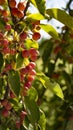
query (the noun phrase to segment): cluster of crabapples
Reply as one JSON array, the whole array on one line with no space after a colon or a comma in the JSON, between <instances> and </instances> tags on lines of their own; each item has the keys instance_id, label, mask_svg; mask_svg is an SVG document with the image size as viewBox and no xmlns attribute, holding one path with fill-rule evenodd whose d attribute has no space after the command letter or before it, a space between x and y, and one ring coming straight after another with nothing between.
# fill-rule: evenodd
<instances>
[{"instance_id":1,"label":"cluster of crabapples","mask_svg":"<svg viewBox=\"0 0 73 130\"><path fill-rule=\"evenodd\" d=\"M16 65L16 61L15 60L16 56L20 54L23 59L28 59L28 64L23 66L19 69L20 81L21 87L20 94L21 98L22 96L26 96L27 94L28 89L30 89L35 78L36 72L36 65L35 61L37 60L39 53L37 49L30 47L32 48L27 49L27 47L25 45L25 40L27 39L31 39L30 37L31 37L28 30L22 30L19 32L15 31L11 24L9 24L9 21L11 17L15 18L20 20L20 19L24 17L24 10L25 12L27 2L26 1L22 2L20 2L17 4L16 0L12 0L4 1L6 0L0 0L0 6L1 6L0 10L0 14L1 20L2 20L4 24L4 28L0 30L0 53L3 57L4 62L0 75L2 78L6 77L6 79L4 80L7 80L7 75L10 70L12 70L16 71L16 67L13 65ZM9 88L8 84L7 82L8 90L7 92L7 88L4 91L4 95L2 95L2 99L0 100L1 112L3 117L6 118L11 115L14 111L14 109L13 105L10 101L10 99L12 99L16 98L16 96L13 91ZM32 22L32 38L33 42L35 40L39 40L41 36L39 32L40 28L39 26L40 22L41 21L34 21L36 22ZM19 113L20 120L16 118L16 127L19 128L20 128L20 125L22 125L24 119L27 114L25 108L21 110L20 115ZM3 7L3 3L4 5L6 1L7 3L10 10L10 12L4 8ZM5 94L7 93L7 95ZM6 98L5 96L6 95Z\"/></svg>"}]
</instances>

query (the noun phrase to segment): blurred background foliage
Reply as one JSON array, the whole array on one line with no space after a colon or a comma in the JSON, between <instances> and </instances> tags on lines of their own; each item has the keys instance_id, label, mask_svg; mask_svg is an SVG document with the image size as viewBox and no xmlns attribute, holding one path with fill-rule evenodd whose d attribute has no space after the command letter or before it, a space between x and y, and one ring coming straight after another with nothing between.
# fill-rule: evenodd
<instances>
[{"instance_id":1,"label":"blurred background foliage","mask_svg":"<svg viewBox=\"0 0 73 130\"><path fill-rule=\"evenodd\" d=\"M49 36L48 37L47 35L47 39L42 37L42 38L39 42L40 47L39 48L40 53L41 57L41 58L38 59L37 64L38 69L43 71L47 76L51 78L51 80L54 80L59 83L63 91L64 95L64 100L62 100L55 95L47 88L48 89L43 88L43 87L37 80L35 86L38 91L39 96L38 101L38 103L41 109L45 112L47 119L47 125L46 130L72 130L73 128L73 31L71 30L66 26L62 25L62 27L59 26L58 27L56 23L55 26L57 26L57 29L61 29L59 31L60 40L56 40L52 38L48 38ZM71 0L69 0L68 2L67 0L66 7L62 9L66 11L72 16L73 18L73 8L72 10L73 1ZM51 21L47 21L50 22L51 24Z\"/></svg>"}]
</instances>

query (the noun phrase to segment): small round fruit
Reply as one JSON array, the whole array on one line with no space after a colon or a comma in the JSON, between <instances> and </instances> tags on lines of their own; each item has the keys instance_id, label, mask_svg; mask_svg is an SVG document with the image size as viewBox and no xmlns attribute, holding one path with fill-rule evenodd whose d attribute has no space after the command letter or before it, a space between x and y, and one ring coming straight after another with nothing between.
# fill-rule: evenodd
<instances>
[{"instance_id":1,"label":"small round fruit","mask_svg":"<svg viewBox=\"0 0 73 130\"><path fill-rule=\"evenodd\" d=\"M21 32L19 36L20 40L20 41L24 41L27 37L27 33L25 32Z\"/></svg>"},{"instance_id":2,"label":"small round fruit","mask_svg":"<svg viewBox=\"0 0 73 130\"><path fill-rule=\"evenodd\" d=\"M26 49L22 51L22 57L24 58L28 58L29 56L29 51Z\"/></svg>"},{"instance_id":3,"label":"small round fruit","mask_svg":"<svg viewBox=\"0 0 73 130\"><path fill-rule=\"evenodd\" d=\"M9 43L10 42L6 39L5 39L1 42L3 42L4 49L6 47L8 47Z\"/></svg>"},{"instance_id":4,"label":"small round fruit","mask_svg":"<svg viewBox=\"0 0 73 130\"><path fill-rule=\"evenodd\" d=\"M2 10L2 13L3 17L8 17L8 11L6 10Z\"/></svg>"},{"instance_id":5,"label":"small round fruit","mask_svg":"<svg viewBox=\"0 0 73 130\"><path fill-rule=\"evenodd\" d=\"M38 56L36 55L31 55L30 58L31 61L35 62L37 60Z\"/></svg>"},{"instance_id":6,"label":"small round fruit","mask_svg":"<svg viewBox=\"0 0 73 130\"><path fill-rule=\"evenodd\" d=\"M13 16L17 16L18 12L18 9L16 7L11 9L11 13Z\"/></svg>"},{"instance_id":7,"label":"small round fruit","mask_svg":"<svg viewBox=\"0 0 73 130\"><path fill-rule=\"evenodd\" d=\"M2 116L4 117L8 117L9 115L9 111L5 109L2 111Z\"/></svg>"},{"instance_id":8,"label":"small round fruit","mask_svg":"<svg viewBox=\"0 0 73 130\"><path fill-rule=\"evenodd\" d=\"M27 81L26 81L24 85L24 89L25 88L29 89L31 86L31 82Z\"/></svg>"},{"instance_id":9,"label":"small round fruit","mask_svg":"<svg viewBox=\"0 0 73 130\"><path fill-rule=\"evenodd\" d=\"M11 29L11 25L9 24L8 23L5 27L6 31L10 31Z\"/></svg>"},{"instance_id":10,"label":"small round fruit","mask_svg":"<svg viewBox=\"0 0 73 130\"><path fill-rule=\"evenodd\" d=\"M36 71L34 69L30 69L32 70L28 73L31 75L35 76L36 75Z\"/></svg>"},{"instance_id":11,"label":"small round fruit","mask_svg":"<svg viewBox=\"0 0 73 130\"><path fill-rule=\"evenodd\" d=\"M28 75L28 81L31 82L34 80L34 76L32 75Z\"/></svg>"},{"instance_id":12,"label":"small round fruit","mask_svg":"<svg viewBox=\"0 0 73 130\"><path fill-rule=\"evenodd\" d=\"M5 107L7 105L8 101L9 100L5 99L1 101L1 105Z\"/></svg>"},{"instance_id":13,"label":"small round fruit","mask_svg":"<svg viewBox=\"0 0 73 130\"><path fill-rule=\"evenodd\" d=\"M0 0L0 5L1 5L5 3L5 0Z\"/></svg>"},{"instance_id":14,"label":"small round fruit","mask_svg":"<svg viewBox=\"0 0 73 130\"><path fill-rule=\"evenodd\" d=\"M19 7L17 8L21 11L24 11L25 9L24 3L23 2L19 2L17 7Z\"/></svg>"},{"instance_id":15,"label":"small round fruit","mask_svg":"<svg viewBox=\"0 0 73 130\"><path fill-rule=\"evenodd\" d=\"M34 62L30 62L29 65L34 69L36 67L36 63Z\"/></svg>"},{"instance_id":16,"label":"small round fruit","mask_svg":"<svg viewBox=\"0 0 73 130\"><path fill-rule=\"evenodd\" d=\"M12 8L14 8L16 5L16 1L14 0L10 0L9 2L9 6Z\"/></svg>"},{"instance_id":17,"label":"small round fruit","mask_svg":"<svg viewBox=\"0 0 73 130\"><path fill-rule=\"evenodd\" d=\"M5 105L6 110L11 110L12 106L9 102L8 102L6 106Z\"/></svg>"},{"instance_id":18,"label":"small round fruit","mask_svg":"<svg viewBox=\"0 0 73 130\"><path fill-rule=\"evenodd\" d=\"M17 17L20 19L24 17L24 13L19 10L18 9Z\"/></svg>"},{"instance_id":19,"label":"small round fruit","mask_svg":"<svg viewBox=\"0 0 73 130\"><path fill-rule=\"evenodd\" d=\"M30 56L38 56L39 55L39 51L34 48L30 48L29 52Z\"/></svg>"},{"instance_id":20,"label":"small round fruit","mask_svg":"<svg viewBox=\"0 0 73 130\"><path fill-rule=\"evenodd\" d=\"M34 32L32 36L32 39L35 40L39 40L41 38L41 34L37 32Z\"/></svg>"},{"instance_id":21,"label":"small round fruit","mask_svg":"<svg viewBox=\"0 0 73 130\"><path fill-rule=\"evenodd\" d=\"M15 124L17 126L15 127L19 129L21 125L20 121L18 119Z\"/></svg>"}]
</instances>

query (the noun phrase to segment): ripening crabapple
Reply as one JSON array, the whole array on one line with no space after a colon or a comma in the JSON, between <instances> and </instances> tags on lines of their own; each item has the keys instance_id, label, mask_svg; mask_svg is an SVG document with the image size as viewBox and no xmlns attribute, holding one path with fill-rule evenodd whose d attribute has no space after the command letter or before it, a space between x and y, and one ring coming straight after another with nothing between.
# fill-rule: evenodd
<instances>
[{"instance_id":1,"label":"ripening crabapple","mask_svg":"<svg viewBox=\"0 0 73 130\"><path fill-rule=\"evenodd\" d=\"M16 128L18 128L19 129L21 125L20 120L18 120L15 122Z\"/></svg>"},{"instance_id":2,"label":"ripening crabapple","mask_svg":"<svg viewBox=\"0 0 73 130\"><path fill-rule=\"evenodd\" d=\"M6 110L11 110L12 108L12 106L10 102L8 102L5 107Z\"/></svg>"},{"instance_id":3,"label":"ripening crabapple","mask_svg":"<svg viewBox=\"0 0 73 130\"><path fill-rule=\"evenodd\" d=\"M2 116L4 117L8 117L10 113L8 110L4 109L2 111Z\"/></svg>"},{"instance_id":4,"label":"ripening crabapple","mask_svg":"<svg viewBox=\"0 0 73 130\"><path fill-rule=\"evenodd\" d=\"M39 40L41 38L41 34L38 32L34 32L32 36L32 39L35 40Z\"/></svg>"},{"instance_id":5,"label":"ripening crabapple","mask_svg":"<svg viewBox=\"0 0 73 130\"><path fill-rule=\"evenodd\" d=\"M8 11L6 10L2 10L2 16L4 17L8 17Z\"/></svg>"},{"instance_id":6,"label":"ripening crabapple","mask_svg":"<svg viewBox=\"0 0 73 130\"><path fill-rule=\"evenodd\" d=\"M8 47L9 43L10 42L6 39L4 39L2 40L3 46L4 48Z\"/></svg>"},{"instance_id":7,"label":"ripening crabapple","mask_svg":"<svg viewBox=\"0 0 73 130\"><path fill-rule=\"evenodd\" d=\"M5 107L7 105L8 101L9 100L5 99L1 101L1 105Z\"/></svg>"},{"instance_id":8,"label":"ripening crabapple","mask_svg":"<svg viewBox=\"0 0 73 130\"><path fill-rule=\"evenodd\" d=\"M24 32L24 31L20 33L19 37L20 41L24 41L27 37L27 32Z\"/></svg>"},{"instance_id":9,"label":"ripening crabapple","mask_svg":"<svg viewBox=\"0 0 73 130\"><path fill-rule=\"evenodd\" d=\"M5 0L0 0L0 5L1 5L5 3Z\"/></svg>"},{"instance_id":10,"label":"ripening crabapple","mask_svg":"<svg viewBox=\"0 0 73 130\"><path fill-rule=\"evenodd\" d=\"M18 12L18 9L16 7L11 9L11 14L16 17Z\"/></svg>"},{"instance_id":11,"label":"ripening crabapple","mask_svg":"<svg viewBox=\"0 0 73 130\"><path fill-rule=\"evenodd\" d=\"M37 60L38 56L37 55L33 56L35 55L31 55L30 58L30 60L35 62Z\"/></svg>"},{"instance_id":12,"label":"ripening crabapple","mask_svg":"<svg viewBox=\"0 0 73 130\"><path fill-rule=\"evenodd\" d=\"M17 6L17 7L20 11L24 11L25 9L25 7L24 2L19 2Z\"/></svg>"},{"instance_id":13,"label":"ripening crabapple","mask_svg":"<svg viewBox=\"0 0 73 130\"><path fill-rule=\"evenodd\" d=\"M4 47L2 52L5 54L9 54L10 52L10 48L6 47L5 49Z\"/></svg>"},{"instance_id":14,"label":"ripening crabapple","mask_svg":"<svg viewBox=\"0 0 73 130\"><path fill-rule=\"evenodd\" d=\"M28 75L27 80L28 78L29 83L30 82L34 81L35 77L32 75Z\"/></svg>"},{"instance_id":15,"label":"ripening crabapple","mask_svg":"<svg viewBox=\"0 0 73 130\"><path fill-rule=\"evenodd\" d=\"M39 55L39 51L34 48L30 48L29 53L32 57L33 56L37 55L38 56Z\"/></svg>"},{"instance_id":16,"label":"ripening crabapple","mask_svg":"<svg viewBox=\"0 0 73 130\"><path fill-rule=\"evenodd\" d=\"M19 19L20 19L24 17L24 12L23 12L19 10L18 9L17 16Z\"/></svg>"},{"instance_id":17,"label":"ripening crabapple","mask_svg":"<svg viewBox=\"0 0 73 130\"><path fill-rule=\"evenodd\" d=\"M24 89L25 88L29 89L31 86L31 82L27 81L25 81L24 85Z\"/></svg>"},{"instance_id":18,"label":"ripening crabapple","mask_svg":"<svg viewBox=\"0 0 73 130\"><path fill-rule=\"evenodd\" d=\"M31 69L29 73L31 75L35 76L36 75L36 71L33 69Z\"/></svg>"},{"instance_id":19,"label":"ripening crabapple","mask_svg":"<svg viewBox=\"0 0 73 130\"><path fill-rule=\"evenodd\" d=\"M36 67L36 63L34 62L30 62L29 65L34 69Z\"/></svg>"},{"instance_id":20,"label":"ripening crabapple","mask_svg":"<svg viewBox=\"0 0 73 130\"><path fill-rule=\"evenodd\" d=\"M29 51L26 49L22 51L22 57L24 58L28 58L29 56Z\"/></svg>"},{"instance_id":21,"label":"ripening crabapple","mask_svg":"<svg viewBox=\"0 0 73 130\"><path fill-rule=\"evenodd\" d=\"M11 0L9 1L9 5L12 9L13 8L16 6L16 0Z\"/></svg>"},{"instance_id":22,"label":"ripening crabapple","mask_svg":"<svg viewBox=\"0 0 73 130\"><path fill-rule=\"evenodd\" d=\"M10 24L6 24L5 28L7 30L5 31L10 31L11 29L11 25Z\"/></svg>"}]
</instances>

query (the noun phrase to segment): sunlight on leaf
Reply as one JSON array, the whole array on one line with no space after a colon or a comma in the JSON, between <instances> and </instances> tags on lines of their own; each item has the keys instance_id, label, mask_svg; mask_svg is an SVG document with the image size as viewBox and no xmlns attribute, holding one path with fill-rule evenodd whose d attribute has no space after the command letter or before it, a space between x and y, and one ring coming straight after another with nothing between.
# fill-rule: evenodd
<instances>
[{"instance_id":1,"label":"sunlight on leaf","mask_svg":"<svg viewBox=\"0 0 73 130\"><path fill-rule=\"evenodd\" d=\"M56 31L54 27L48 24L41 24L40 27L49 34L53 37L55 38L59 38L58 32Z\"/></svg>"},{"instance_id":2,"label":"sunlight on leaf","mask_svg":"<svg viewBox=\"0 0 73 130\"><path fill-rule=\"evenodd\" d=\"M50 17L54 18L64 24L70 28L72 28L73 30L73 18L68 14L64 11L60 9L56 8L51 8L53 9L47 9L46 12Z\"/></svg>"},{"instance_id":3,"label":"sunlight on leaf","mask_svg":"<svg viewBox=\"0 0 73 130\"><path fill-rule=\"evenodd\" d=\"M61 88L59 84L53 81L53 82L49 79L51 78L49 78L45 75L42 73L37 73L37 77L40 82L42 83L45 88L47 88L47 87L60 98L63 99L64 99L64 96Z\"/></svg>"}]
</instances>

